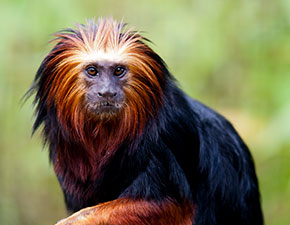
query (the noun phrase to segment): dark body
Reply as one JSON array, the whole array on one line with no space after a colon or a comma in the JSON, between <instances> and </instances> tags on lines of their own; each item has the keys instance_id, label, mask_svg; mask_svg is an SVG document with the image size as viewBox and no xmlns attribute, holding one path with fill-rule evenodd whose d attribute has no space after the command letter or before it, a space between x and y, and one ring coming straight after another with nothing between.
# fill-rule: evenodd
<instances>
[{"instance_id":1,"label":"dark body","mask_svg":"<svg viewBox=\"0 0 290 225\"><path fill-rule=\"evenodd\" d=\"M49 146L50 158L64 194L67 208L71 213L92 205L97 207L88 210L87 216L91 218L92 223L88 223L80 213L79 222L74 224L120 224L119 219L128 217L127 224L143 224L143 218L148 219L146 224L177 224L169 221L182 221L183 215L190 215L180 224L213 225L263 225L263 216L261 210L258 184L253 161L248 148L228 121L217 113L195 100L191 99L178 88L175 81L162 59L143 42L145 38L129 32L124 34L120 30L122 26L110 20L101 20L98 24L90 23L87 27L79 26L79 31L71 30L58 34L59 42L41 64L30 92L36 91L36 118L34 130L43 125L43 133L45 141ZM83 69L77 70L86 58L98 61L100 56L88 57L87 46L97 46L103 40L103 48L113 45L112 49L125 49L118 45L123 43L130 54L124 53L115 58L127 58L128 77L124 76L124 86L120 86L119 92L124 91L124 111L111 116L92 115L84 110L87 105L89 88L84 81ZM98 220L98 213L104 208L114 220ZM179 219L167 218L173 210ZM122 211L127 206L131 210L129 218L126 211ZM73 217L62 224L72 224ZM130 204L125 203L121 199L130 199ZM190 205L190 214L186 205ZM152 214L156 216L150 221ZM164 219L157 218L163 215ZM143 101L143 107L139 107ZM141 211L147 211L142 215ZM114 214L117 210L120 214Z\"/></svg>"},{"instance_id":2,"label":"dark body","mask_svg":"<svg viewBox=\"0 0 290 225\"><path fill-rule=\"evenodd\" d=\"M142 136L133 143L125 141L109 161L102 173L96 180L89 178L84 182L77 178L70 178L72 183L78 190L78 195L71 196L67 190L63 189L68 210L75 212L83 208L122 197L128 197L152 200L161 200L167 197L178 200L185 199L191 199L196 206L195 224L201 225L228 224L263 224L263 219L260 204L258 185L252 158L247 147L227 120L212 110L195 100L189 98L180 90L176 86L173 81L168 80L164 92L164 104L159 108L156 120L149 120ZM50 156L53 163L55 152L54 146L58 144L54 141L59 139L59 127L52 108L45 120L45 131L50 143ZM64 141L69 141L71 146L79 146L74 140L63 137ZM67 173L58 177L61 186Z\"/></svg>"}]
</instances>

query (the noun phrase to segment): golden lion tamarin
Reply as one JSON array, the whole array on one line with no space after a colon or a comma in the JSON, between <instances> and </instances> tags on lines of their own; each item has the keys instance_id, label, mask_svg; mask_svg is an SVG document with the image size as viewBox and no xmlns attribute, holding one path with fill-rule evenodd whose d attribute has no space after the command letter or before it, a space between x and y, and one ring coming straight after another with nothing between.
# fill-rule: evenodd
<instances>
[{"instance_id":1,"label":"golden lion tamarin","mask_svg":"<svg viewBox=\"0 0 290 225\"><path fill-rule=\"evenodd\" d=\"M77 25L77 29L69 29L56 33L55 46L43 61L37 73L30 93L35 92L36 116L34 131L42 125L44 139L49 147L49 155L60 184L64 193L67 209L75 213L57 224L91 224L130 225L134 224L183 225L195 224L200 225L247 225L263 225L263 218L260 205L258 185L253 162L247 147L229 122L220 115L197 101L190 98L179 89L162 59L146 44L147 40L138 33L111 19L99 19L97 23L90 21L85 25Z\"/></svg>"}]
</instances>

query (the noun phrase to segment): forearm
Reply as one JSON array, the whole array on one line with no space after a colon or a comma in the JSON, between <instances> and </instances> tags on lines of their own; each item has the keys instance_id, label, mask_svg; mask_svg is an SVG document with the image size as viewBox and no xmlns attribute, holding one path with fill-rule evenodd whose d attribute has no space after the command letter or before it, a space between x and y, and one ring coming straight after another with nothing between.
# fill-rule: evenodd
<instances>
[{"instance_id":1,"label":"forearm","mask_svg":"<svg viewBox=\"0 0 290 225\"><path fill-rule=\"evenodd\" d=\"M98 224L115 225L150 225L154 224L159 225L191 225L193 222L195 208L191 202L178 203L174 201L167 199L159 202L155 201L138 200L134 200L126 198L122 198L116 200L97 205L97 206L86 208L57 223L57 225L67 225L71 224L86 225Z\"/></svg>"}]
</instances>

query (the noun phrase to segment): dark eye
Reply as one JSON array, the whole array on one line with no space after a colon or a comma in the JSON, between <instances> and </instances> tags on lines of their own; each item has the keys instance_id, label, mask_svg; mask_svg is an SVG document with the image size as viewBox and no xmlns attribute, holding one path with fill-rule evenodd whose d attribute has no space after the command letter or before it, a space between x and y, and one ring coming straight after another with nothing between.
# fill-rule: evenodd
<instances>
[{"instance_id":1,"label":"dark eye","mask_svg":"<svg viewBox=\"0 0 290 225\"><path fill-rule=\"evenodd\" d=\"M117 76L122 76L126 73L126 69L123 67L121 66L119 66L115 68L114 75Z\"/></svg>"},{"instance_id":2,"label":"dark eye","mask_svg":"<svg viewBox=\"0 0 290 225\"><path fill-rule=\"evenodd\" d=\"M95 67L91 66L90 65L87 69L86 67L86 73L90 76L97 76L98 75L98 71Z\"/></svg>"}]
</instances>

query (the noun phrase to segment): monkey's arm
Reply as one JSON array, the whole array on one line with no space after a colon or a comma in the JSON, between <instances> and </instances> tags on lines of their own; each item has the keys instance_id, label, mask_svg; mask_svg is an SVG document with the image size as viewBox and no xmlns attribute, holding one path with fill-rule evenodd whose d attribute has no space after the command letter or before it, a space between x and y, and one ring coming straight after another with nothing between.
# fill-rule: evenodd
<instances>
[{"instance_id":1,"label":"monkey's arm","mask_svg":"<svg viewBox=\"0 0 290 225\"><path fill-rule=\"evenodd\" d=\"M181 204L169 199L165 199L162 201L156 202L158 201L135 200L127 198L122 198L115 200L80 210L71 216L58 222L57 225L67 225L71 224L86 225L99 224L118 225L116 224L125 225L150 225L154 224L163 225L188 225L192 224L193 210L193 206L189 203L185 203Z\"/></svg>"},{"instance_id":2,"label":"monkey's arm","mask_svg":"<svg viewBox=\"0 0 290 225\"><path fill-rule=\"evenodd\" d=\"M159 146L154 147L153 143L147 158L148 160L145 167L140 171L138 175L125 190L122 191L117 199L110 201L88 208L81 210L64 220L59 222L58 225L78 224L83 225L88 224L131 225L144 225L187 225L192 224L195 209L190 192L190 188L182 170L179 166L175 158L167 148L159 142ZM141 153L140 150L135 152Z\"/></svg>"}]
</instances>

